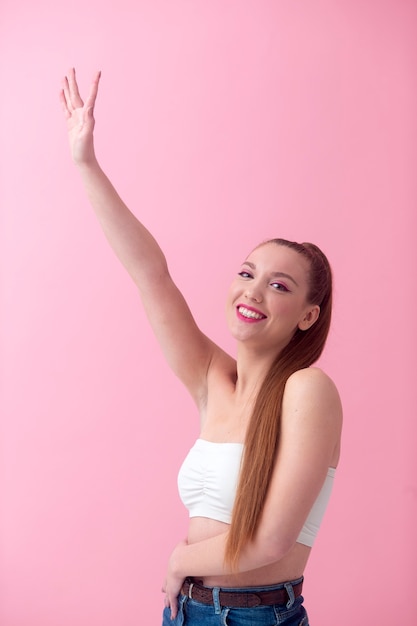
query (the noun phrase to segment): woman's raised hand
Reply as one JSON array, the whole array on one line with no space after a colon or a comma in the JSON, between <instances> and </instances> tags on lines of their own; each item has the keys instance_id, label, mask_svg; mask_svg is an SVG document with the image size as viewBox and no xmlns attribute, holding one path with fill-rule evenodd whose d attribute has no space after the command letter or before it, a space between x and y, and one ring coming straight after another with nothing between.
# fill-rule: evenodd
<instances>
[{"instance_id":1,"label":"woman's raised hand","mask_svg":"<svg viewBox=\"0 0 417 626\"><path fill-rule=\"evenodd\" d=\"M84 104L80 95L74 69L72 68L64 79L62 89L60 93L60 99L67 123L71 153L74 161L78 164L86 164L95 160L93 132L95 122L94 117L94 108L97 95L100 76L100 72L97 72L93 78L90 91Z\"/></svg>"}]
</instances>

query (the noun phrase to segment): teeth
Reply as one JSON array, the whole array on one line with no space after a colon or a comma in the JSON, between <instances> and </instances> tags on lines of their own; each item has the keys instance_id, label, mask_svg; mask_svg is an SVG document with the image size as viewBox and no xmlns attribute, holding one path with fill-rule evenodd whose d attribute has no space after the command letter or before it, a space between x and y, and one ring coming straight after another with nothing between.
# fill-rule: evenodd
<instances>
[{"instance_id":1,"label":"teeth","mask_svg":"<svg viewBox=\"0 0 417 626\"><path fill-rule=\"evenodd\" d=\"M245 317L253 319L263 319L265 316L248 309L242 306L240 306L239 308L238 306L239 313Z\"/></svg>"}]
</instances>

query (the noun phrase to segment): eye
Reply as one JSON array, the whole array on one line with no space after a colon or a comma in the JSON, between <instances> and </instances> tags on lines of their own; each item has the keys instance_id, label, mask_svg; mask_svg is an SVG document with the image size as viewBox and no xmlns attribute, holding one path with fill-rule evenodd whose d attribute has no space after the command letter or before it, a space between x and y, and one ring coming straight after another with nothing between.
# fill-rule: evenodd
<instances>
[{"instance_id":1,"label":"eye","mask_svg":"<svg viewBox=\"0 0 417 626\"><path fill-rule=\"evenodd\" d=\"M274 282L270 284L275 290L284 292L288 292L289 290L283 283L275 282Z\"/></svg>"},{"instance_id":2,"label":"eye","mask_svg":"<svg viewBox=\"0 0 417 626\"><path fill-rule=\"evenodd\" d=\"M245 270L243 270L238 273L239 276L246 279L247 278L253 278L253 277L250 273Z\"/></svg>"}]
</instances>

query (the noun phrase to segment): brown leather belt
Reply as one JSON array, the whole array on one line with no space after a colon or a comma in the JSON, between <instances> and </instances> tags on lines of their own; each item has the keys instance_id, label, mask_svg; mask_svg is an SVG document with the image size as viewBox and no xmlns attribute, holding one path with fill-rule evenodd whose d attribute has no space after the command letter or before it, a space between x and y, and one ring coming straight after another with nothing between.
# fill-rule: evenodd
<instances>
[{"instance_id":1,"label":"brown leather belt","mask_svg":"<svg viewBox=\"0 0 417 626\"><path fill-rule=\"evenodd\" d=\"M250 608L262 605L272 605L287 604L289 597L286 588L267 591L252 592L238 591L233 591L219 590L219 602L221 606L228 607ZM214 604L213 599L213 591L211 587L206 587L191 580L186 579L181 589L181 593L198 602L209 605ZM302 581L293 587L294 597L300 596L302 592Z\"/></svg>"}]
</instances>

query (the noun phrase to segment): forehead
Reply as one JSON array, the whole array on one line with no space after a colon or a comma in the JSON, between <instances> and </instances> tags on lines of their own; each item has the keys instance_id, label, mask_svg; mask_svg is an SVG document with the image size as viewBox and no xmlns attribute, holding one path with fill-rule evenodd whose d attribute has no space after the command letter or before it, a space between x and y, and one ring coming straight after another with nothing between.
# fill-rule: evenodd
<instances>
[{"instance_id":1,"label":"forehead","mask_svg":"<svg viewBox=\"0 0 417 626\"><path fill-rule=\"evenodd\" d=\"M276 244L277 243L269 242L254 249L248 256L246 261L255 265L258 270L269 272L283 272L292 275L297 282L306 282L309 270L309 264L307 259L296 251L288 247Z\"/></svg>"}]
</instances>

